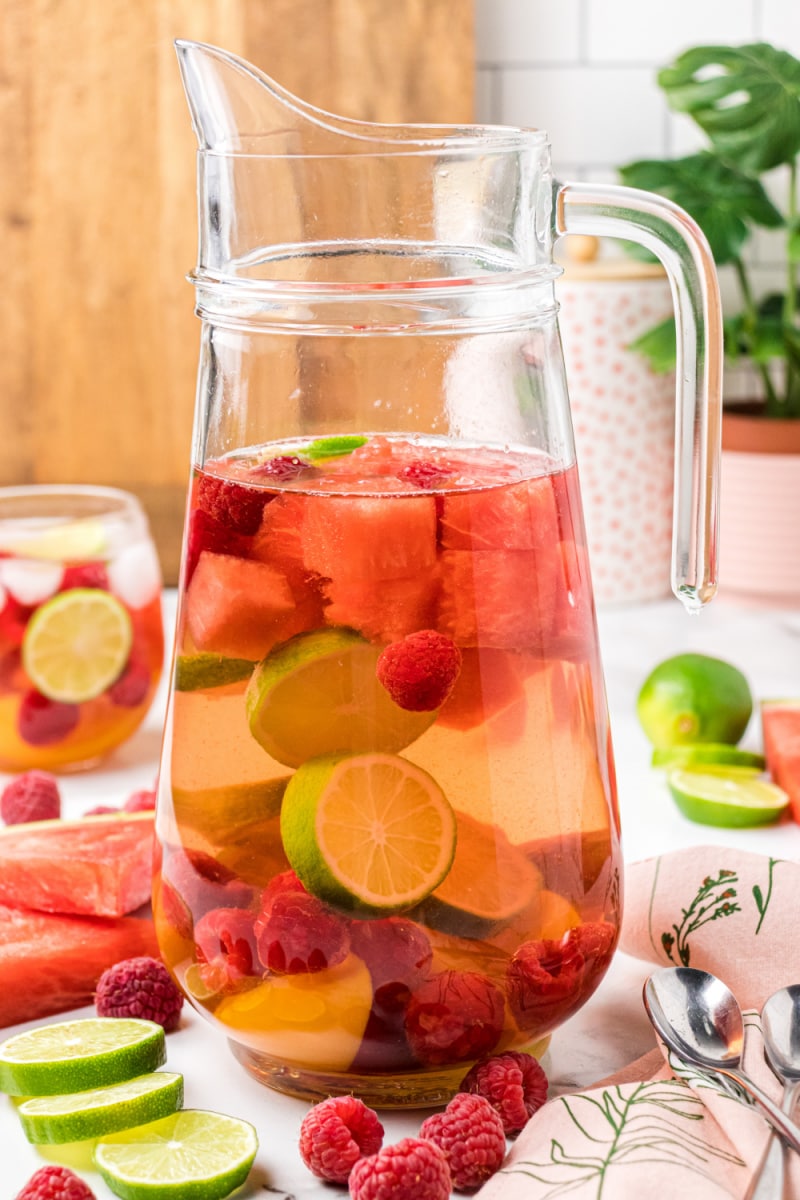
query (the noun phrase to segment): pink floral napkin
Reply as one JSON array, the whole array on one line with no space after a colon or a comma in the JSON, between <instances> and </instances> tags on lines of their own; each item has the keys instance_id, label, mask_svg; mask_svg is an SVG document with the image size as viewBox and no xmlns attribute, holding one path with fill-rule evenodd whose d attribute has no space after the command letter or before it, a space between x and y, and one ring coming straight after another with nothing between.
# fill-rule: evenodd
<instances>
[{"instance_id":1,"label":"pink floral napkin","mask_svg":"<svg viewBox=\"0 0 800 1200\"><path fill-rule=\"evenodd\" d=\"M654 1051L588 1091L551 1099L531 1120L514 1145L502 1170L479 1191L480 1200L626 1200L646 1196L695 1200L745 1200L768 1141L768 1127L750 1104L674 1060L654 1036ZM631 865L626 872L626 911L620 947L626 953L661 966L692 966L715 973L732 988L745 1012L744 1070L779 1103L783 1089L765 1061L758 1011L774 990L800 981L800 939L797 935L800 863L720 847L708 846L668 854ZM800 1154L787 1155L786 1196L800 1197Z\"/></svg>"}]
</instances>

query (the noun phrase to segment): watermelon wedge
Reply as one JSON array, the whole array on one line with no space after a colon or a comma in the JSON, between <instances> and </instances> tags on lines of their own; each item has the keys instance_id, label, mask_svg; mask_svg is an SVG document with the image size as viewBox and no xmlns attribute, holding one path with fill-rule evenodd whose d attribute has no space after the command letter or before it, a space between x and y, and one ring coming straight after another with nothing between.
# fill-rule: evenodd
<instances>
[{"instance_id":1,"label":"watermelon wedge","mask_svg":"<svg viewBox=\"0 0 800 1200\"><path fill-rule=\"evenodd\" d=\"M149 901L151 896L154 814L148 811L122 815L111 814L70 820L52 820L13 825L0 829L0 904L53 913L110 917L120 917L135 910Z\"/></svg>"},{"instance_id":2,"label":"watermelon wedge","mask_svg":"<svg viewBox=\"0 0 800 1200\"><path fill-rule=\"evenodd\" d=\"M795 820L800 822L800 699L766 700L761 702L761 712L764 753L768 771L775 783L786 791L790 798L791 811Z\"/></svg>"},{"instance_id":3,"label":"watermelon wedge","mask_svg":"<svg viewBox=\"0 0 800 1200\"><path fill-rule=\"evenodd\" d=\"M125 958L141 955L159 956L153 922L149 919L126 917L113 919L56 915L0 905L0 1027L48 1016L90 1003L100 974L108 967Z\"/></svg>"}]
</instances>

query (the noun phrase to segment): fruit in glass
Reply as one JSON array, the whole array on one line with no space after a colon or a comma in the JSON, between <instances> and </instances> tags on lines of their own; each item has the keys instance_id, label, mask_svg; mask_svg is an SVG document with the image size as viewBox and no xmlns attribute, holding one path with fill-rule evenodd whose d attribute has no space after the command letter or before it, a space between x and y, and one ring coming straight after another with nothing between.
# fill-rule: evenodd
<instances>
[{"instance_id":1,"label":"fruit in glass","mask_svg":"<svg viewBox=\"0 0 800 1200\"><path fill-rule=\"evenodd\" d=\"M82 769L94 764L131 736L147 715L160 679L164 654L160 567L143 509L133 495L114 488L52 485L0 489L0 769L12 772L35 768L57 771Z\"/></svg>"},{"instance_id":2,"label":"fruit in glass","mask_svg":"<svg viewBox=\"0 0 800 1200\"><path fill-rule=\"evenodd\" d=\"M351 1092L383 1106L437 1103L453 1093L471 1064L492 1051L536 1048L593 993L613 956L620 915L620 860L614 775L575 466L563 469L542 451L458 444L437 438L364 435L269 444L204 462L192 481L178 612L175 668L159 786L154 911L163 957L197 1008L226 1034L236 1055L258 1078L306 1097Z\"/></svg>"}]
</instances>

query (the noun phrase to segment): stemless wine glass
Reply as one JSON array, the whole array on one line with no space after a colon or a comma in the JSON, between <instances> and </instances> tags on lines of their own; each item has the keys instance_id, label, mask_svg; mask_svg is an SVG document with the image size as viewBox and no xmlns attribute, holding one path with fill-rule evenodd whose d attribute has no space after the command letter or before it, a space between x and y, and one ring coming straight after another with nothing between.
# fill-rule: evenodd
<instances>
[{"instance_id":1,"label":"stemless wine glass","mask_svg":"<svg viewBox=\"0 0 800 1200\"><path fill-rule=\"evenodd\" d=\"M84 485L33 485L0 489L0 769L19 772L27 769L72 770L88 768L131 736L147 714L160 678L164 654L160 566L144 511L135 495L114 488Z\"/></svg>"}]
</instances>

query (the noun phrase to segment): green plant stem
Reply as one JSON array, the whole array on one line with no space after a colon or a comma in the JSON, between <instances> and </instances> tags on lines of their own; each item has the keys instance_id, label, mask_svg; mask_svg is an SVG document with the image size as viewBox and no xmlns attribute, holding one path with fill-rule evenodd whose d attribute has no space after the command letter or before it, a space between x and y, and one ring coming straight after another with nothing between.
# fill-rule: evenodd
<instances>
[{"instance_id":1,"label":"green plant stem","mask_svg":"<svg viewBox=\"0 0 800 1200\"><path fill-rule=\"evenodd\" d=\"M743 261L740 256L736 256L733 260L744 304L744 324L748 334L751 338L757 323L757 311ZM753 361L761 376L766 396L766 406L768 412L779 411L779 401L766 364ZM752 344L748 349L752 350Z\"/></svg>"},{"instance_id":2,"label":"green plant stem","mask_svg":"<svg viewBox=\"0 0 800 1200\"><path fill-rule=\"evenodd\" d=\"M794 320L796 309L798 287L800 283L798 279L798 269L799 265L787 252L787 285L784 297L783 318L786 325L791 326ZM793 160L789 165L788 208L788 226L790 237L795 228L798 215L798 191L797 160Z\"/></svg>"}]
</instances>

